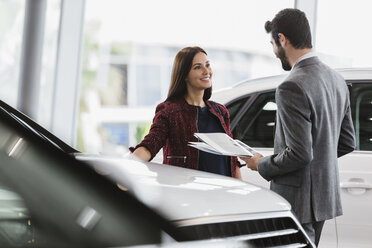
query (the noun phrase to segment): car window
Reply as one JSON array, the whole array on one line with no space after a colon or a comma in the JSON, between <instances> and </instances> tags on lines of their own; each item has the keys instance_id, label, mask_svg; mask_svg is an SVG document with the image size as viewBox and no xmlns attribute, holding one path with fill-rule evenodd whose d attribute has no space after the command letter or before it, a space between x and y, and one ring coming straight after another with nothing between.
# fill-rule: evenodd
<instances>
[{"instance_id":1,"label":"car window","mask_svg":"<svg viewBox=\"0 0 372 248\"><path fill-rule=\"evenodd\" d=\"M227 107L229 111L230 117L231 122L235 117L243 105L243 104L249 100L249 96L247 97L245 97L228 105Z\"/></svg>"},{"instance_id":2,"label":"car window","mask_svg":"<svg viewBox=\"0 0 372 248\"><path fill-rule=\"evenodd\" d=\"M253 147L268 147L272 148L274 144L274 131L276 111L277 107L275 101L275 91L271 91L258 95L252 105L250 105L248 109L239 122L235 127L233 131L234 138L236 138Z\"/></svg>"},{"instance_id":3,"label":"car window","mask_svg":"<svg viewBox=\"0 0 372 248\"><path fill-rule=\"evenodd\" d=\"M34 236L33 227L30 220L28 210L25 206L21 197L10 189L4 185L0 185L0 200L1 204L0 209L0 247L26 247L28 245L34 244Z\"/></svg>"},{"instance_id":4,"label":"car window","mask_svg":"<svg viewBox=\"0 0 372 248\"><path fill-rule=\"evenodd\" d=\"M353 119L355 129L356 137L356 150L361 150L372 151L372 85L369 83L354 83L351 90L351 103Z\"/></svg>"}]
</instances>

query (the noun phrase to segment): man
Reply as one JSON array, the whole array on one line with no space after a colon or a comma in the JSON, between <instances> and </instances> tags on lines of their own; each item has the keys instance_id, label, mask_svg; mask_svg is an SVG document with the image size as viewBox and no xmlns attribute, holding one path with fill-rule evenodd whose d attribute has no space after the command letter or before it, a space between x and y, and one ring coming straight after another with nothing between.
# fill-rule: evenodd
<instances>
[{"instance_id":1,"label":"man","mask_svg":"<svg viewBox=\"0 0 372 248\"><path fill-rule=\"evenodd\" d=\"M302 11L295 9L284 9L278 13L272 21L266 21L265 28L271 37L271 42L275 55L280 59L284 70L292 70L288 76L276 90L277 111L274 150L274 155L265 157L257 153L251 159L243 158L250 169L257 170L262 177L271 182L270 188L281 195L289 201L298 218L314 243L318 245L321 233L325 220L333 218L342 214L340 195L338 167L337 158L353 151L355 146L354 130L350 112L349 93L346 83L340 75L319 60L312 51L311 34L307 18Z\"/></svg>"}]
</instances>

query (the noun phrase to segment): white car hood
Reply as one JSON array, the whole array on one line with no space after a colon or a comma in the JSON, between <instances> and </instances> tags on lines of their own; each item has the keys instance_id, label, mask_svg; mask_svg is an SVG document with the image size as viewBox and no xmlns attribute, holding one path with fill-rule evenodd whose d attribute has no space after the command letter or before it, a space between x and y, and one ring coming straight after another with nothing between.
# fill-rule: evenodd
<instances>
[{"instance_id":1,"label":"white car hood","mask_svg":"<svg viewBox=\"0 0 372 248\"><path fill-rule=\"evenodd\" d=\"M90 163L99 173L104 174L114 179L120 186L124 186L130 192L134 193L136 197L150 207L154 209L167 218L172 221L177 221L204 217L236 215L268 212L287 211L291 209L289 203L280 196L270 191L237 179L199 171L172 166L154 163L147 163L121 158L113 158L98 156L77 155L76 159Z\"/></svg>"}]
</instances>

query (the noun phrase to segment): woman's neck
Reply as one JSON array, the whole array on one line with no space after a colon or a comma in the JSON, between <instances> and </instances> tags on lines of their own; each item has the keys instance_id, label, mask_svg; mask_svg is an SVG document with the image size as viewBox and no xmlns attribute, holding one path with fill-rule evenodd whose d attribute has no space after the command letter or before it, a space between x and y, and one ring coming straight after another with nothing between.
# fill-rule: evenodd
<instances>
[{"instance_id":1,"label":"woman's neck","mask_svg":"<svg viewBox=\"0 0 372 248\"><path fill-rule=\"evenodd\" d=\"M188 92L184 97L187 103L191 105L203 107L207 106L206 105L203 99L204 91L200 92L202 93L192 93Z\"/></svg>"}]
</instances>

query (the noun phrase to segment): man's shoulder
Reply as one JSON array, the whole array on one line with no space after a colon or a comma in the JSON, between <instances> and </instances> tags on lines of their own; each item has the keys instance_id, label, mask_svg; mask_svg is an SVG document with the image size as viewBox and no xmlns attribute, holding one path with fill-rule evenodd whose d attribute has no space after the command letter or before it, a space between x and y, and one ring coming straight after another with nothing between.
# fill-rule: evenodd
<instances>
[{"instance_id":1,"label":"man's shoulder","mask_svg":"<svg viewBox=\"0 0 372 248\"><path fill-rule=\"evenodd\" d=\"M315 57L311 57L300 62L298 66L294 67L287 77L284 81L301 82L313 81L315 80L320 81L324 80L339 81L341 82L344 81L343 77L335 70L326 64L322 62L319 58Z\"/></svg>"},{"instance_id":2,"label":"man's shoulder","mask_svg":"<svg viewBox=\"0 0 372 248\"><path fill-rule=\"evenodd\" d=\"M309 75L307 76L311 76L311 73L321 72L325 72L329 74L335 74L340 75L337 71L329 66L316 56L312 57L311 57L299 62L293 69L289 75L296 76L300 76L304 74L304 73Z\"/></svg>"}]
</instances>

